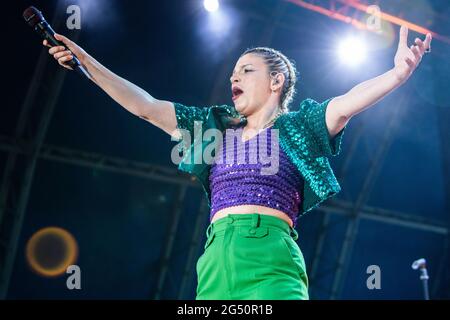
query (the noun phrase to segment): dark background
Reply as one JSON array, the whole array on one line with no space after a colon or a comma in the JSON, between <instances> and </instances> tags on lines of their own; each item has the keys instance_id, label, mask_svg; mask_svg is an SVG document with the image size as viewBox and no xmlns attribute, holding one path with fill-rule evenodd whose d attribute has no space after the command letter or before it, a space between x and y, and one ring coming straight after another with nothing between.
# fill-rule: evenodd
<instances>
[{"instance_id":1,"label":"dark background","mask_svg":"<svg viewBox=\"0 0 450 320\"><path fill-rule=\"evenodd\" d=\"M411 270L411 263L422 256L428 260L431 298L449 299L448 233L418 229L416 225L435 225L447 230L449 223L448 128L449 104L450 44L434 39L431 54L425 56L420 66L408 82L369 110L353 118L345 132L341 154L330 160L342 186L341 192L322 209L314 210L299 220L299 240L311 278L314 260L318 265L311 280L310 295L316 299L422 299L422 290L418 271ZM110 70L143 88L156 98L198 106L231 103L229 76L240 54L248 47L263 45L279 49L296 62L299 78L293 111L307 96L319 101L345 93L358 83L382 74L392 67L398 39L398 26L385 23L385 35L366 34L371 45L368 61L355 69L339 66L335 46L348 33L359 33L352 26L284 1L229 0L221 2L221 12L228 17L223 26L218 25L203 8L202 1L137 1L75 0L67 3L81 6L81 28L77 43ZM172 251L167 262L164 257L179 185L40 157L37 161L18 244L7 299L191 299L195 297L196 276L194 266L188 264L187 285L183 292L179 292L185 269L199 207L203 194L199 188L189 187L182 203L182 211ZM74 72L67 72L43 144L51 145L177 169L169 157L174 143L166 133L129 113L118 105L94 84L82 79ZM39 56L44 49L36 35L23 21L22 12L29 4L38 7L50 22L56 14L57 1L20 1L3 3L6 30L3 34L3 102L0 110L0 136L13 138L15 130ZM33 233L46 226L60 226L75 235L80 250L77 262L82 271L82 290L66 289L66 274L56 278L44 278L31 271L25 259L25 245ZM377 1L382 10L428 28L442 35L450 36L450 4L444 0L418 1ZM399 214L393 218L367 219L356 209L359 219L352 238L347 228L354 225L350 210L332 210L344 204L354 204L358 199L369 208L381 208ZM378 265L381 269L381 290L368 290L366 285L368 265ZM333 293L343 244L346 238L353 240L345 262L339 289ZM196 259L201 253L209 213L203 212L201 233L194 251ZM48 55L46 87L61 70ZM8 149L0 148L0 178L4 180ZM164 263L169 269L157 296L158 283ZM42 115L37 107L32 110L28 124L38 120ZM62 25L57 31L70 37L74 34ZM319 260L315 258L320 238L323 244ZM418 34L410 31L409 45ZM317 1L326 6L330 1ZM324 217L328 224L322 228Z\"/></svg>"}]
</instances>

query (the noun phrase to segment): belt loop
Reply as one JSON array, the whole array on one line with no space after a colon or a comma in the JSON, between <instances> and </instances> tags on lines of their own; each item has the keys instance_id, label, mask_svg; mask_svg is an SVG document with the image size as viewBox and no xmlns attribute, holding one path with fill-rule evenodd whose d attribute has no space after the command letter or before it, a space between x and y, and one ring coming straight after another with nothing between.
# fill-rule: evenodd
<instances>
[{"instance_id":1,"label":"belt loop","mask_svg":"<svg viewBox=\"0 0 450 320\"><path fill-rule=\"evenodd\" d=\"M207 229L206 234L207 238L209 238L211 233L212 227L213 229L213 224L210 224Z\"/></svg>"},{"instance_id":2,"label":"belt loop","mask_svg":"<svg viewBox=\"0 0 450 320\"><path fill-rule=\"evenodd\" d=\"M252 227L255 228L259 227L260 223L261 216L259 215L261 214L256 213L252 215Z\"/></svg>"},{"instance_id":3,"label":"belt loop","mask_svg":"<svg viewBox=\"0 0 450 320\"><path fill-rule=\"evenodd\" d=\"M291 237L296 241L298 238L298 234L296 230L292 227L290 225L289 229L290 228Z\"/></svg>"}]
</instances>

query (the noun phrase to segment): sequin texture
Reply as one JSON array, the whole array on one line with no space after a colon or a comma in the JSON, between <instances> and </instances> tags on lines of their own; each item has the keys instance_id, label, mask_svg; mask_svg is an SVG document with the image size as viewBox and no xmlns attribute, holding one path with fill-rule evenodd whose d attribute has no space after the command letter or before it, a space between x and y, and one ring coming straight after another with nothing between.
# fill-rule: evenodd
<instances>
[{"instance_id":1,"label":"sequin texture","mask_svg":"<svg viewBox=\"0 0 450 320\"><path fill-rule=\"evenodd\" d=\"M282 115L277 119L272 127L279 130L279 148L295 167L304 182L298 186L298 193L301 199L298 216L304 214L340 191L340 186L331 168L328 157L339 155L342 138L345 131L345 126L333 139L329 139L325 118L325 114L328 103L333 99L331 98L321 103L309 98L302 101L298 111L291 111ZM237 122L245 123L245 118L238 114L233 106L221 105L204 108L189 107L179 103L174 103L178 128L189 130L192 135L193 127L193 121L204 121L203 129L215 128L223 131ZM212 165L204 163L199 165L193 165L181 160L178 166L179 170L194 175L199 180L208 200L208 204L211 208L211 189L209 177ZM189 153L193 153L195 141L190 147ZM206 147L208 143L202 142L202 148Z\"/></svg>"},{"instance_id":2,"label":"sequin texture","mask_svg":"<svg viewBox=\"0 0 450 320\"><path fill-rule=\"evenodd\" d=\"M300 199L299 191L302 179L295 166L287 157L283 150L273 144L279 143L278 135L275 135L270 127L245 142L241 143L236 138L230 146L227 145L227 136L224 135L223 145L211 167L209 178L211 190L211 206L210 219L212 219L215 213L221 209L241 205L260 205L279 210L287 214L295 224L299 209ZM262 168L271 167L272 171L263 174ZM262 139L266 139L266 148L261 147ZM250 162L252 152L256 161ZM263 164L260 160L263 156L267 162Z\"/></svg>"}]
</instances>

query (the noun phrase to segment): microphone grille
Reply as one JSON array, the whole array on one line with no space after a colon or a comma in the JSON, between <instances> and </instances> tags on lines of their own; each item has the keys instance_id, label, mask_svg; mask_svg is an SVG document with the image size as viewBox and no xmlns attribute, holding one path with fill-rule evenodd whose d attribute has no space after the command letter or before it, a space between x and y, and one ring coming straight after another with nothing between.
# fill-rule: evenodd
<instances>
[{"instance_id":1,"label":"microphone grille","mask_svg":"<svg viewBox=\"0 0 450 320\"><path fill-rule=\"evenodd\" d=\"M40 22L46 21L45 20L42 14L38 9L33 6L31 6L26 9L25 9L23 13L23 17L28 24L33 28Z\"/></svg>"}]
</instances>

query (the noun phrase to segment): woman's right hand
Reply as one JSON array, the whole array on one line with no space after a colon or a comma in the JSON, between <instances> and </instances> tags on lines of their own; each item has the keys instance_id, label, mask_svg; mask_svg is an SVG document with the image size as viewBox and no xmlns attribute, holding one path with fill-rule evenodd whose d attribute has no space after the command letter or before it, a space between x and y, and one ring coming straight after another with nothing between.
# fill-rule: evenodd
<instances>
[{"instance_id":1,"label":"woman's right hand","mask_svg":"<svg viewBox=\"0 0 450 320\"><path fill-rule=\"evenodd\" d=\"M53 55L53 57L57 60L60 65L69 70L73 70L74 69L65 63L73 59L74 54L77 57L81 64L83 64L83 62L87 56L86 52L74 42L70 40L66 37L55 33L55 39L65 44L65 48L64 46L50 46L47 40L43 40L43 45L49 47L49 54Z\"/></svg>"}]
</instances>

